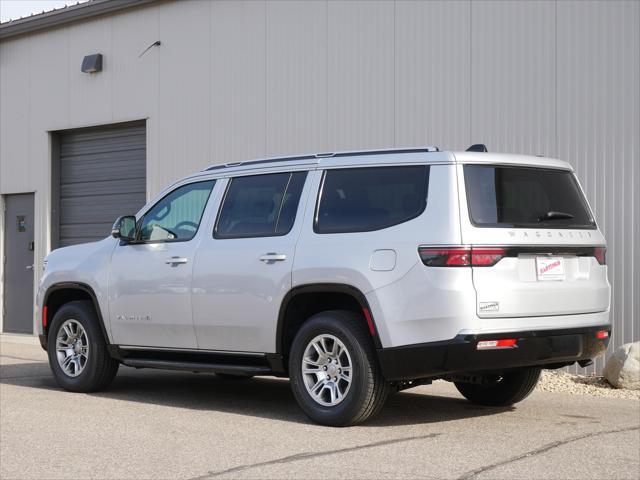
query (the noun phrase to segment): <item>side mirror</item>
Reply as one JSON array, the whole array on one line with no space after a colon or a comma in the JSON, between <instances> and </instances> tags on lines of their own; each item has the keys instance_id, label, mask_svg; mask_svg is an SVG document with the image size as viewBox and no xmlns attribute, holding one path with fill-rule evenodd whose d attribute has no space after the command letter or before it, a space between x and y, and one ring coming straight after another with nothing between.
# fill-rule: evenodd
<instances>
[{"instance_id":1,"label":"side mirror","mask_svg":"<svg viewBox=\"0 0 640 480\"><path fill-rule=\"evenodd\" d=\"M136 229L136 220L135 216L128 215L126 216L122 216L117 219L113 225L112 229L111 234L114 238L118 238L126 242L131 242L135 241Z\"/></svg>"}]
</instances>

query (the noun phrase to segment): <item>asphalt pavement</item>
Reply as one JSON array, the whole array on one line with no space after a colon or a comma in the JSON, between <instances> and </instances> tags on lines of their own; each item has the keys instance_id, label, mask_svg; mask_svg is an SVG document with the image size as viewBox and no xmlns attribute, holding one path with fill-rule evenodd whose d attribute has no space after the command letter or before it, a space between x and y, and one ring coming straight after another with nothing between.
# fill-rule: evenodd
<instances>
[{"instance_id":1,"label":"asphalt pavement","mask_svg":"<svg viewBox=\"0 0 640 480\"><path fill-rule=\"evenodd\" d=\"M123 367L108 391L92 394L74 394L59 389L50 372L45 353L32 339L3 335L0 339L0 478L83 479L129 478L152 479L296 478L315 479L352 478L544 479L640 479L640 401L538 392L513 408L491 408L475 406L465 401L451 384L440 382L394 394L379 416L362 425L348 428L328 428L311 423L297 407L286 380L266 377L247 380L229 380L210 375L141 370Z\"/></svg>"}]
</instances>

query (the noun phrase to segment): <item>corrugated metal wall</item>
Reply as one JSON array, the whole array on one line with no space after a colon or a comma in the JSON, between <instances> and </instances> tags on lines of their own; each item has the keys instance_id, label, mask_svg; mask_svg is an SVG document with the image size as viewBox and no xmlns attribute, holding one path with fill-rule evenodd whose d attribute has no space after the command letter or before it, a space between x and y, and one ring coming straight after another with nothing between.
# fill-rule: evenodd
<instances>
[{"instance_id":1,"label":"corrugated metal wall","mask_svg":"<svg viewBox=\"0 0 640 480\"><path fill-rule=\"evenodd\" d=\"M169 1L0 43L0 193L36 190L36 216L39 220L41 244L48 245L48 131L147 118L147 195L152 195L169 182L208 164L274 155L353 149L435 144L446 149L462 149L473 143L484 142L493 151L551 155L566 159L575 166L609 243L610 278L613 285L614 345L640 339L640 247L640 0L583 1L383 0L359 1L218 0L214 1ZM105 54L105 71L91 77L78 71L83 55L97 52ZM158 38L163 43L139 58L139 53Z\"/></svg>"}]
</instances>

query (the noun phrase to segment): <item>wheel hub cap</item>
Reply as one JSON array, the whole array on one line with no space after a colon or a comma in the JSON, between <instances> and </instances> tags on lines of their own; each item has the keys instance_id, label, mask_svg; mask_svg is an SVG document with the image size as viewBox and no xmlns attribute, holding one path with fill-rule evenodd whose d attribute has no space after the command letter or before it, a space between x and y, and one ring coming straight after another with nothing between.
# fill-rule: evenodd
<instances>
[{"instance_id":1,"label":"wheel hub cap","mask_svg":"<svg viewBox=\"0 0 640 480\"><path fill-rule=\"evenodd\" d=\"M56 355L59 366L66 375L72 377L78 376L84 369L87 363L89 356L89 343L87 333L80 323L74 319L69 319L64 322L58 331L56 339Z\"/></svg>"},{"instance_id":2,"label":"wheel hub cap","mask_svg":"<svg viewBox=\"0 0 640 480\"><path fill-rule=\"evenodd\" d=\"M332 334L319 335L309 342L305 350L302 363L302 374L306 389L310 396L319 404L325 406L334 406L342 402L346 397L352 382L352 363L350 355L344 343Z\"/></svg>"}]
</instances>

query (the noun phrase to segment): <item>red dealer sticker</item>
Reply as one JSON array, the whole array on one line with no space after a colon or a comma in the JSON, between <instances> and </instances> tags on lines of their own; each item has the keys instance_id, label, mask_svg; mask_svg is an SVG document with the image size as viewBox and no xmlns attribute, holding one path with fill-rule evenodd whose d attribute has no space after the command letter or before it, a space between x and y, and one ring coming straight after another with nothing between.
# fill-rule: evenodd
<instances>
[{"instance_id":1,"label":"red dealer sticker","mask_svg":"<svg viewBox=\"0 0 640 480\"><path fill-rule=\"evenodd\" d=\"M564 261L562 257L536 257L537 277L539 281L543 281L564 280L565 278Z\"/></svg>"}]
</instances>

